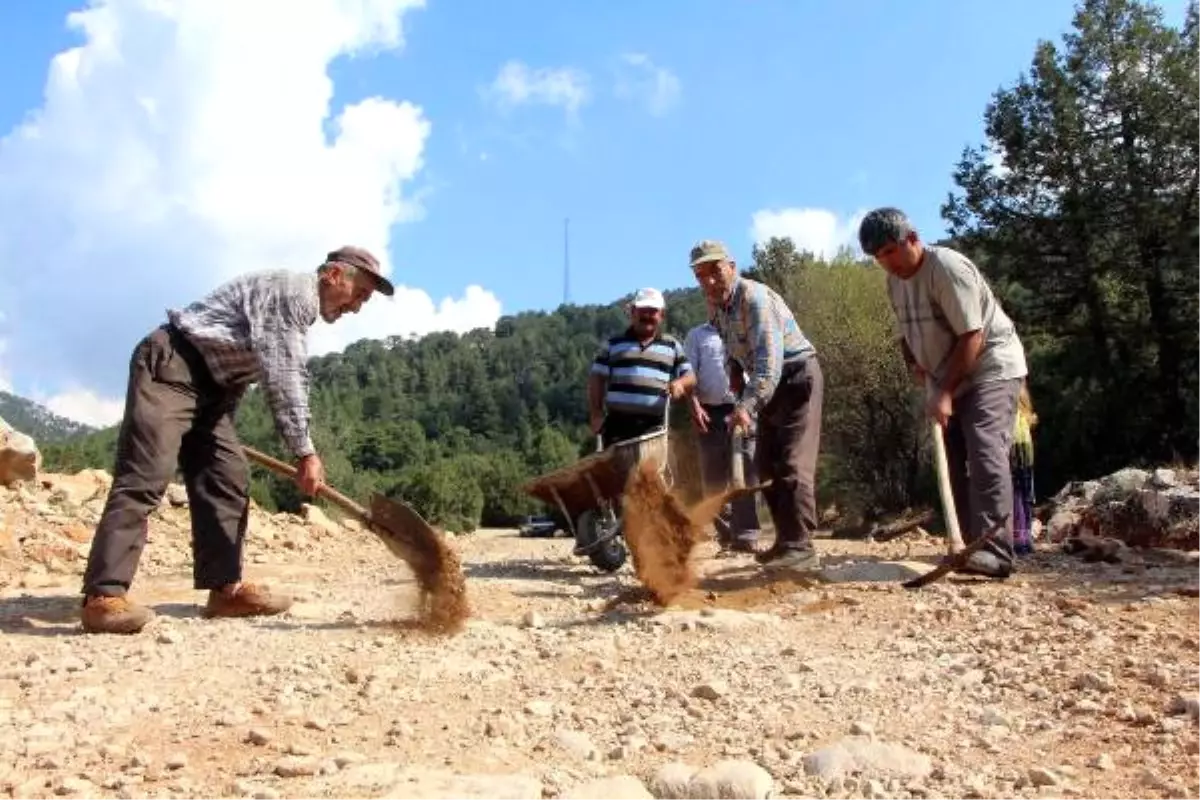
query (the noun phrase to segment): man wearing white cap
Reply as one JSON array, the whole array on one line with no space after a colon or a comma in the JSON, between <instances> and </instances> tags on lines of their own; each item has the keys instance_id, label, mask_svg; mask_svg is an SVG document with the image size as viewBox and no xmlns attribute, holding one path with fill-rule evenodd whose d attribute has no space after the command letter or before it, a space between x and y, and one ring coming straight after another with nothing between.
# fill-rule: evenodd
<instances>
[{"instance_id":1,"label":"man wearing white cap","mask_svg":"<svg viewBox=\"0 0 1200 800\"><path fill-rule=\"evenodd\" d=\"M667 397L676 400L684 397L695 385L695 376L681 343L661 330L665 315L665 301L661 292L653 288L643 288L636 292L630 306L630 326L623 332L608 339L596 355L590 371L588 394L591 429L600 436L604 446L637 437L664 426Z\"/></svg>"}]
</instances>

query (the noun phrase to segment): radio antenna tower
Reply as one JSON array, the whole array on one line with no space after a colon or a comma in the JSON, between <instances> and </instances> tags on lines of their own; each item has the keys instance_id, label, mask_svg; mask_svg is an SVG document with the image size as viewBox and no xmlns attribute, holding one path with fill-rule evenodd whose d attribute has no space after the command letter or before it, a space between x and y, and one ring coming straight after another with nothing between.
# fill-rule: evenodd
<instances>
[{"instance_id":1,"label":"radio antenna tower","mask_svg":"<svg viewBox=\"0 0 1200 800\"><path fill-rule=\"evenodd\" d=\"M569 304L570 290L570 273L569 250L569 218L564 218L564 242L563 265L563 305Z\"/></svg>"}]
</instances>

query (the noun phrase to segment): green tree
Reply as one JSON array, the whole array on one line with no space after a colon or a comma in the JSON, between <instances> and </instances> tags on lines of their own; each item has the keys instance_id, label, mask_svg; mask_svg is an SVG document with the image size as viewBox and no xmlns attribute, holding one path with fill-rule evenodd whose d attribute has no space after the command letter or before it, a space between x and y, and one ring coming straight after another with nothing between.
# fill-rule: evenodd
<instances>
[{"instance_id":1,"label":"green tree","mask_svg":"<svg viewBox=\"0 0 1200 800\"><path fill-rule=\"evenodd\" d=\"M1158 7L1132 0L1088 0L1077 7L1072 30L1060 47L1045 41L1038 46L1029 73L995 94L985 113L987 144L967 149L954 175L958 189L942 209L956 241L974 252L1010 306L1029 354L1031 387L1041 415L1039 479L1053 487L1072 476L1095 475L1129 464L1197 456L1197 270L1198 84L1196 3L1190 3L1181 31L1165 25Z\"/></svg>"}]
</instances>

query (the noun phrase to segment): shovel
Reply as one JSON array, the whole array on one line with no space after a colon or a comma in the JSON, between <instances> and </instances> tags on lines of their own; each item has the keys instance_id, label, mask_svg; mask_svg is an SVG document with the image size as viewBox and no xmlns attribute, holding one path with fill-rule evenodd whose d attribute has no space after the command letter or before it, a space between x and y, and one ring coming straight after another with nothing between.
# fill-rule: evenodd
<instances>
[{"instance_id":1,"label":"shovel","mask_svg":"<svg viewBox=\"0 0 1200 800\"><path fill-rule=\"evenodd\" d=\"M958 517L949 477L949 470L942 426L935 420L930 423L934 447L935 465L942 508L947 530L947 544L948 554L953 555L964 551L964 544L958 522Z\"/></svg>"},{"instance_id":2,"label":"shovel","mask_svg":"<svg viewBox=\"0 0 1200 800\"><path fill-rule=\"evenodd\" d=\"M725 497L726 502L761 491L771 486L773 481L769 480L749 486L745 482L745 441L747 433L742 427L734 427L731 433L731 447L730 482Z\"/></svg>"},{"instance_id":3,"label":"shovel","mask_svg":"<svg viewBox=\"0 0 1200 800\"><path fill-rule=\"evenodd\" d=\"M465 580L456 555L432 526L408 505L377 494L372 497L370 511L329 486L325 485L318 490L318 495L327 499L361 522L381 539L390 552L407 563L417 579L422 594L422 615L438 617L440 626L449 623L444 617L458 613L458 605L465 611ZM295 478L298 472L294 467L247 446L242 448L249 459L284 477Z\"/></svg>"},{"instance_id":4,"label":"shovel","mask_svg":"<svg viewBox=\"0 0 1200 800\"><path fill-rule=\"evenodd\" d=\"M945 556L935 568L924 574L905 581L901 584L904 588L911 589L921 588L965 566L972 555L981 549L1003 530L1007 521L1007 517L996 529L979 538L963 549Z\"/></svg>"}]
</instances>

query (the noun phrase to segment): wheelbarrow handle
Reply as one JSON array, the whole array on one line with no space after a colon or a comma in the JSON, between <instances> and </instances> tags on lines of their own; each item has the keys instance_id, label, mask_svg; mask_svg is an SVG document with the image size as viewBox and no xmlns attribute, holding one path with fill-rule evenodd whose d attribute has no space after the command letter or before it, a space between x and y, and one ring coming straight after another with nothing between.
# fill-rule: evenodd
<instances>
[{"instance_id":1,"label":"wheelbarrow handle","mask_svg":"<svg viewBox=\"0 0 1200 800\"><path fill-rule=\"evenodd\" d=\"M664 400L664 430L669 432L670 422L670 412L671 400L669 392ZM604 450L603 437L601 433L596 433L596 452L601 452Z\"/></svg>"},{"instance_id":2,"label":"wheelbarrow handle","mask_svg":"<svg viewBox=\"0 0 1200 800\"><path fill-rule=\"evenodd\" d=\"M370 514L364 507L327 485L322 485L316 495L326 498L363 522L369 524L372 520ZM243 450L249 459L285 477L295 478L299 471L293 466L247 446L243 445Z\"/></svg>"}]
</instances>

